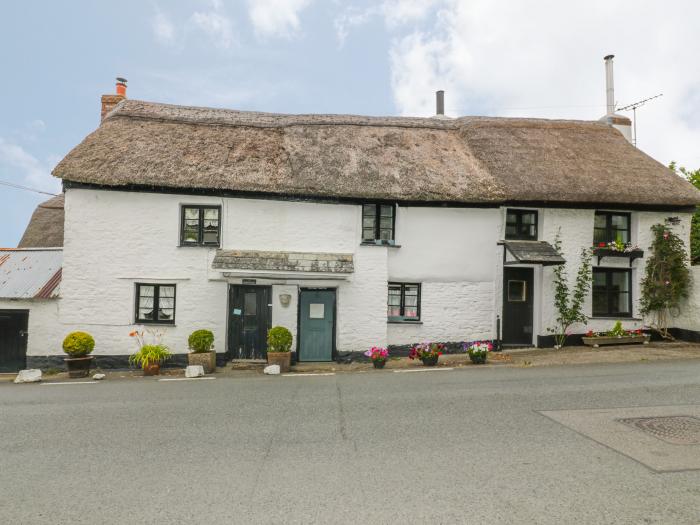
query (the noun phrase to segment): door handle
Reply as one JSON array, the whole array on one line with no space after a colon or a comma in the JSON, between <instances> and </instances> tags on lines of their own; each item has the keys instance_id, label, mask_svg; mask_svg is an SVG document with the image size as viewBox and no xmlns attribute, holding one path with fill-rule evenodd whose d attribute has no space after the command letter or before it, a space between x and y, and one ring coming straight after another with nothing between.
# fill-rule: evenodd
<instances>
[{"instance_id":1,"label":"door handle","mask_svg":"<svg viewBox=\"0 0 700 525\"><path fill-rule=\"evenodd\" d=\"M26 337L24 336L28 335L28 332L24 330L20 330L19 332L19 336L22 337Z\"/></svg>"}]
</instances>

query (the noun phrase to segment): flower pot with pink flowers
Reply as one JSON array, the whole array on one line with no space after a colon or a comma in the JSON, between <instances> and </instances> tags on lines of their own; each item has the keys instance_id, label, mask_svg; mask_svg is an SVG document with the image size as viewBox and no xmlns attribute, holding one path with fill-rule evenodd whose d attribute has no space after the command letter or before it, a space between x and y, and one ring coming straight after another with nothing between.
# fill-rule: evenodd
<instances>
[{"instance_id":1,"label":"flower pot with pink flowers","mask_svg":"<svg viewBox=\"0 0 700 525\"><path fill-rule=\"evenodd\" d=\"M443 343L425 342L413 347L409 353L409 357L411 360L420 359L424 366L434 366L438 364L439 358L445 346Z\"/></svg>"},{"instance_id":2,"label":"flower pot with pink flowers","mask_svg":"<svg viewBox=\"0 0 700 525\"><path fill-rule=\"evenodd\" d=\"M369 357L372 362L375 369L383 369L389 356L389 352L387 348L379 347L372 347L363 354L368 357Z\"/></svg>"}]
</instances>

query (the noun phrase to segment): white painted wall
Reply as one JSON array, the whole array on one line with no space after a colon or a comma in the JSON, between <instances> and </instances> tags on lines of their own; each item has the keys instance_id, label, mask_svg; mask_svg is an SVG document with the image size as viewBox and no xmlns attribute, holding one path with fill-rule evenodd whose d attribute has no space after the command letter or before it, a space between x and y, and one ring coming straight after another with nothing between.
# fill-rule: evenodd
<instances>
[{"instance_id":1,"label":"white painted wall","mask_svg":"<svg viewBox=\"0 0 700 525\"><path fill-rule=\"evenodd\" d=\"M27 351L27 356L39 355L62 354L62 341L67 333L58 321L59 299L36 299L28 300L0 299L0 310L29 310L28 320Z\"/></svg>"},{"instance_id":2,"label":"white painted wall","mask_svg":"<svg viewBox=\"0 0 700 525\"><path fill-rule=\"evenodd\" d=\"M337 348L341 351L362 351L373 345L416 343L425 340L458 341L495 337L496 316L501 313L502 281L502 248L496 245L503 237L505 209L398 207L396 225L397 247L361 246L361 209L360 205L315 203L71 189L66 192L66 217L62 295L58 319L62 335L78 328L92 333L97 341L95 354L128 354L135 348L128 334L133 328L135 282L175 283L177 287L176 326L160 326L164 342L176 352L186 352L187 335L197 328L209 328L215 333L217 351L226 351L228 284L241 282L210 268L215 248L179 247L180 208L181 204L217 204L222 206L222 247L226 249L353 253L356 271L346 280L258 279L259 284L272 284L272 324L287 326L297 338L297 298L300 287L332 287L337 289ZM538 209L540 238L552 242L560 228L571 281L575 276L580 248L592 245L594 210L549 209ZM422 283L421 324L386 324L387 285L389 281ZM552 269L535 268L535 335L548 335L546 328L553 325ZM650 242L649 227L671 214L658 212L633 212L632 239L646 250ZM634 262L635 305L644 261ZM683 214L679 232L688 239L690 214ZM611 320L593 320L588 326L598 331L609 328ZM293 296L290 305L283 308L278 297L285 292ZM605 265L625 265L627 260L604 260ZM642 320L631 320L626 325L639 326ZM61 348L52 342L45 348Z\"/></svg>"}]
</instances>

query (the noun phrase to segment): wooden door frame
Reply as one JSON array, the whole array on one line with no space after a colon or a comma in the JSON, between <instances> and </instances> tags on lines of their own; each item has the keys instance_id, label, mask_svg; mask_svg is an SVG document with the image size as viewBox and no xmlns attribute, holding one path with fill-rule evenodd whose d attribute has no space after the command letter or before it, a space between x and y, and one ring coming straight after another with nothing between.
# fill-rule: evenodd
<instances>
[{"instance_id":1,"label":"wooden door frame","mask_svg":"<svg viewBox=\"0 0 700 525\"><path fill-rule=\"evenodd\" d=\"M30 309L0 309L0 314L12 314L16 315L21 314L24 318L26 326L25 335L23 339L24 343L24 360L21 368L19 369L21 370L26 368L27 360L29 324Z\"/></svg>"},{"instance_id":2,"label":"wooden door frame","mask_svg":"<svg viewBox=\"0 0 700 525\"><path fill-rule=\"evenodd\" d=\"M227 330L226 349L225 353L229 359L233 359L234 354L231 350L230 345L232 337L232 317L231 313L233 289L235 287L268 288L269 290L269 294L270 306L268 306L269 310L269 323L268 331L272 326L272 304L274 306L272 290L272 285L258 284L228 283L227 294L227 308L226 312L227 316Z\"/></svg>"},{"instance_id":3,"label":"wooden door frame","mask_svg":"<svg viewBox=\"0 0 700 525\"><path fill-rule=\"evenodd\" d=\"M501 328L501 336L502 344L507 345L535 345L535 307L535 267L531 266L509 265L504 265L502 275L501 314L501 318L503 321L503 325ZM507 302L507 291L506 270L509 269L514 269L531 270L531 296L532 304L531 321L532 330L529 343L505 343L503 340L503 335L505 332L505 323L506 321L505 310Z\"/></svg>"},{"instance_id":4,"label":"wooden door frame","mask_svg":"<svg viewBox=\"0 0 700 525\"><path fill-rule=\"evenodd\" d=\"M298 291L297 304L297 321L296 354L296 361L301 361L300 356L301 324L301 296L304 291L332 291L333 293L332 347L331 362L337 359L336 335L337 317L337 288L329 287L300 287Z\"/></svg>"}]
</instances>

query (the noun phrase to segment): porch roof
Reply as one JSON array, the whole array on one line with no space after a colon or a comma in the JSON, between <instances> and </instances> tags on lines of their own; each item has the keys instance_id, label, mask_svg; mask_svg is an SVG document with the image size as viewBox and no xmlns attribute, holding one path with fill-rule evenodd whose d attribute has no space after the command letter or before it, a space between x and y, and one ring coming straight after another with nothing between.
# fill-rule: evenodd
<instances>
[{"instance_id":1,"label":"porch roof","mask_svg":"<svg viewBox=\"0 0 700 525\"><path fill-rule=\"evenodd\" d=\"M263 273L278 272L287 272L313 274L340 275L345 276L354 272L353 254L310 252L263 251L235 250L218 250L212 263L212 268L225 271L242 271L246 273L257 272Z\"/></svg>"},{"instance_id":2,"label":"porch roof","mask_svg":"<svg viewBox=\"0 0 700 525\"><path fill-rule=\"evenodd\" d=\"M505 241L502 243L514 259L510 261L506 260L503 264L530 264L553 265L564 264L566 261L555 249L552 245L544 241Z\"/></svg>"}]
</instances>

